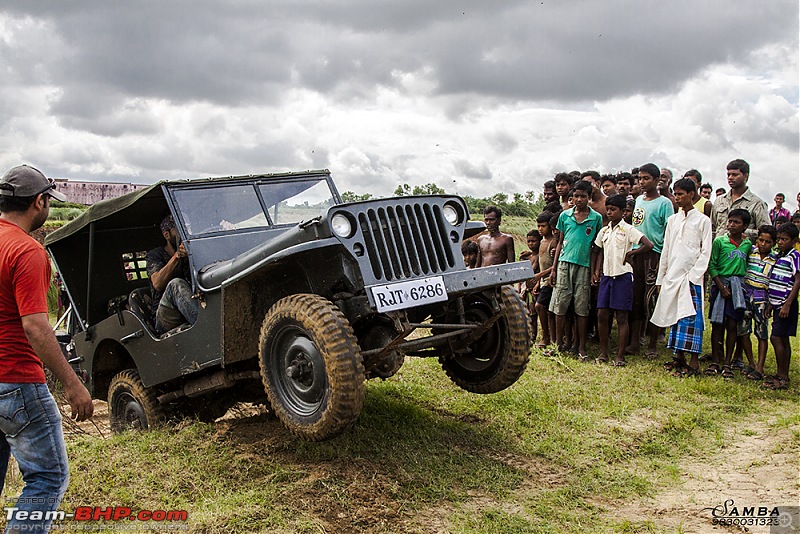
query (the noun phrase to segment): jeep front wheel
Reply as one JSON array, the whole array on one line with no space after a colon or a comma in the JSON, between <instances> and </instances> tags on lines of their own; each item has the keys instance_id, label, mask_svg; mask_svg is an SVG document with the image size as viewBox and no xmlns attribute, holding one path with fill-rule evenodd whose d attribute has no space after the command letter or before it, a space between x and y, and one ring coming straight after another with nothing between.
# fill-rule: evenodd
<instances>
[{"instance_id":1,"label":"jeep front wheel","mask_svg":"<svg viewBox=\"0 0 800 534\"><path fill-rule=\"evenodd\" d=\"M129 369L119 373L112 378L109 388L108 397L108 404L111 432L119 433L125 430L146 430L161 424L165 419L165 411L156 398L155 393L142 384L138 371L134 369Z\"/></svg>"},{"instance_id":2,"label":"jeep front wheel","mask_svg":"<svg viewBox=\"0 0 800 534\"><path fill-rule=\"evenodd\" d=\"M327 439L339 434L358 417L363 406L365 377L358 343L351 326L340 310L325 298L310 294L298 294L281 299L266 314L261 330L259 348L261 377L270 403L279 419L293 433L305 439L316 441Z\"/></svg>"},{"instance_id":3,"label":"jeep front wheel","mask_svg":"<svg viewBox=\"0 0 800 534\"><path fill-rule=\"evenodd\" d=\"M526 307L516 291L511 286L502 286L498 302L500 310L499 317L480 337L469 344L466 351L447 354L440 358L443 369L455 384L468 391L475 393L494 393L502 390L515 383L524 371L530 355L531 341L530 321ZM494 319L494 313L490 302L481 295L471 295L464 298L465 317L467 322L480 326Z\"/></svg>"}]
</instances>

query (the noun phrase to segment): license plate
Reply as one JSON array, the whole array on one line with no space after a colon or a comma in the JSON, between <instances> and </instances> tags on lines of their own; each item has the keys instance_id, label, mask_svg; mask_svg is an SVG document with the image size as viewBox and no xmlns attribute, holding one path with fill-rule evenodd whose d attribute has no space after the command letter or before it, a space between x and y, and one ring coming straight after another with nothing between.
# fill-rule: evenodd
<instances>
[{"instance_id":1,"label":"license plate","mask_svg":"<svg viewBox=\"0 0 800 534\"><path fill-rule=\"evenodd\" d=\"M376 305L379 312L384 312L402 309L447 300L448 298L443 279L441 276L371 287L372 293Z\"/></svg>"}]
</instances>

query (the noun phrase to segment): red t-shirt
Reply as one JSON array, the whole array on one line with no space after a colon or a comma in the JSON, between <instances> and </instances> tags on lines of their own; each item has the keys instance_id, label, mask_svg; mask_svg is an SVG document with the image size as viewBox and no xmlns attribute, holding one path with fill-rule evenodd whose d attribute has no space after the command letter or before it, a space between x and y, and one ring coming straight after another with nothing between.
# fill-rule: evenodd
<instances>
[{"instance_id":1,"label":"red t-shirt","mask_svg":"<svg viewBox=\"0 0 800 534\"><path fill-rule=\"evenodd\" d=\"M22 316L38 313L47 313L47 293L50 283L51 271L49 259L42 245L31 237L20 227L0 218L0 382L9 383L45 383L45 378L43 365L30 344L22 326Z\"/></svg>"}]
</instances>

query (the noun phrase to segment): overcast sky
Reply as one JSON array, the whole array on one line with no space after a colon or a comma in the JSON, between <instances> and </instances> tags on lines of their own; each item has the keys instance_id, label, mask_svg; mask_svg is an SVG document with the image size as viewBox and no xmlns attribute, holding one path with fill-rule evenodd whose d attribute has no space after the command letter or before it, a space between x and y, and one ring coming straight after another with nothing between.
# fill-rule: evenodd
<instances>
[{"instance_id":1,"label":"overcast sky","mask_svg":"<svg viewBox=\"0 0 800 534\"><path fill-rule=\"evenodd\" d=\"M340 189L386 196L402 181L413 185L435 182L449 192L480 196L537 190L559 170L614 172L651 161L680 173L694 167L716 186L725 186L725 163L740 156L751 164L750 187L769 202L778 190L786 192L792 208L800 185L798 81L798 0L676 0L661 2L646 0L444 1L238 1L86 2L45 1L4 1L0 12L0 166L5 169L25 161L42 169L48 176L84 180L152 183L156 180L330 168Z\"/></svg>"}]
</instances>

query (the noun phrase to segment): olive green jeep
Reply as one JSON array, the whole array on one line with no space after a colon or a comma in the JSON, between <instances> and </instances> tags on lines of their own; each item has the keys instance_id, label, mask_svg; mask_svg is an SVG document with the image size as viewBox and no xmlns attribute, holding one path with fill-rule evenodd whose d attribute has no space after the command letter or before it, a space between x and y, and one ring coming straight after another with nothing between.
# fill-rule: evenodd
<instances>
[{"instance_id":1,"label":"olive green jeep","mask_svg":"<svg viewBox=\"0 0 800 534\"><path fill-rule=\"evenodd\" d=\"M409 356L435 357L455 384L472 393L495 393L512 385L525 370L532 342L527 309L511 285L534 276L529 261L467 270L460 252L461 241L484 230L483 223L470 221L464 199L448 195L403 197L343 203L328 171L316 171L163 182L92 206L82 216L48 236L46 244L71 300L64 344L93 397L108 401L112 429L147 428L179 415L193 414L209 421L219 417L238 401L267 404L289 430L305 439L322 440L338 435L358 417L363 405L366 378L391 378ZM165 244L158 223L171 213L188 254L193 292L201 305L197 321L161 335L154 332L145 256L148 250Z\"/></svg>"}]
</instances>

